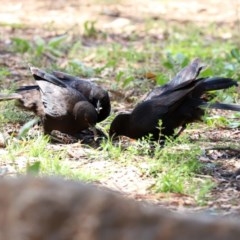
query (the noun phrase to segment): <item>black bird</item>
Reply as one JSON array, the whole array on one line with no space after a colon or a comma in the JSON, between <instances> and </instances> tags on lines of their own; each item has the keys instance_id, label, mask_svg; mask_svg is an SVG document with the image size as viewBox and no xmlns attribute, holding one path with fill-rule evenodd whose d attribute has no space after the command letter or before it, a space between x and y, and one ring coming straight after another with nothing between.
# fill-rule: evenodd
<instances>
[{"instance_id":1,"label":"black bird","mask_svg":"<svg viewBox=\"0 0 240 240\"><path fill-rule=\"evenodd\" d=\"M36 81L37 85L20 87L16 92L7 96L5 95L0 95L0 100L16 99L19 106L27 110L33 111L37 115L41 117L45 133L51 133L52 130L57 130L63 133L70 134L76 134L85 129L95 126L96 123L102 121L108 117L111 109L109 96L107 91L106 91L94 83L62 72L55 71L50 74L38 68L30 67L33 76Z\"/></svg>"},{"instance_id":2,"label":"black bird","mask_svg":"<svg viewBox=\"0 0 240 240\"><path fill-rule=\"evenodd\" d=\"M159 141L163 140L167 137L178 137L188 123L200 120L204 113L204 107L215 108L236 111L240 111L240 105L227 104L221 103L208 103L203 97L204 93L208 91L223 89L238 85L234 79L217 77L207 78L196 78L203 67L200 64L199 60L194 60L189 66L184 69L172 80L167 84L161 87L159 87L150 92L144 101L138 104L131 113L123 113L116 116L111 125L109 133L110 137L122 135L137 139L150 135L152 140ZM182 127L178 134L174 135L174 130L179 127ZM161 125L159 128L159 122L161 119Z\"/></svg>"},{"instance_id":3,"label":"black bird","mask_svg":"<svg viewBox=\"0 0 240 240\"><path fill-rule=\"evenodd\" d=\"M88 80L82 79L78 77L72 76L68 74L61 72L57 71L53 71L53 75L66 84L72 88L76 89L78 91L94 106L97 111L97 113L98 117L97 122L101 122L109 116L111 110L110 99L107 91L103 89L103 88L92 82Z\"/></svg>"}]
</instances>

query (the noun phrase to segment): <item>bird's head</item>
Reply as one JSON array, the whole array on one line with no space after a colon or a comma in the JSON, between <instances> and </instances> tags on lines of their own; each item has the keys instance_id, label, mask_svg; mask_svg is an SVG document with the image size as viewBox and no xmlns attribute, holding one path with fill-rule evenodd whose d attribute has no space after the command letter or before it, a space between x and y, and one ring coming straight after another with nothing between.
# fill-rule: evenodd
<instances>
[{"instance_id":1,"label":"bird's head","mask_svg":"<svg viewBox=\"0 0 240 240\"><path fill-rule=\"evenodd\" d=\"M110 127L109 134L110 138L115 138L122 135L127 136L129 136L130 132L130 126L129 122L130 118L130 114L128 113L123 113L118 115L117 115L113 121L112 122Z\"/></svg>"},{"instance_id":2,"label":"bird's head","mask_svg":"<svg viewBox=\"0 0 240 240\"><path fill-rule=\"evenodd\" d=\"M87 101L80 101L76 103L73 109L73 114L76 120L80 125L90 127L88 126L93 126L96 124L97 120L97 113L93 105Z\"/></svg>"}]
</instances>

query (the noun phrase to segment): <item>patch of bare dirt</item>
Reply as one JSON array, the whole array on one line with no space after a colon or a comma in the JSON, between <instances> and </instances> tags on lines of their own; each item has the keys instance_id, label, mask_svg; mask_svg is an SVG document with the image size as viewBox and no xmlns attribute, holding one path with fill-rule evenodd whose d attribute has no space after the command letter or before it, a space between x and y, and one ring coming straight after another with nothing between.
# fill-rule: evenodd
<instances>
[{"instance_id":1,"label":"patch of bare dirt","mask_svg":"<svg viewBox=\"0 0 240 240\"><path fill-rule=\"evenodd\" d=\"M98 20L100 25L104 28L126 27L132 20L138 23L143 22L145 17L160 18L169 20L184 21L193 21L202 23L207 22L225 22L229 23L234 22L238 19L240 4L240 0L230 0L229 2L225 2L218 0L201 1L187 0L183 0L180 2L176 0L164 1L152 0L151 2L142 0L137 1L133 0L127 1L123 0L115 1L102 1L90 0L86 1L76 0L70 0L66 5L66 2L62 0L57 0L53 2L48 0L38 0L40 1L28 0L21 1L15 0L11 0L3 3L0 12L1 22L38 25L50 24L53 22L61 27L64 25L72 25L82 23L88 20Z\"/></svg>"}]
</instances>

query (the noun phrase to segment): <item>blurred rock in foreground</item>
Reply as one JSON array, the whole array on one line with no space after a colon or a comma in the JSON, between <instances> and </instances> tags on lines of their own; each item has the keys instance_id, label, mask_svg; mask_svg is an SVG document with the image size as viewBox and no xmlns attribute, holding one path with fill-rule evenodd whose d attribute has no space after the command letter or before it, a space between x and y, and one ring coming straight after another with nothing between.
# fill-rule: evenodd
<instances>
[{"instance_id":1,"label":"blurred rock in foreground","mask_svg":"<svg viewBox=\"0 0 240 240\"><path fill-rule=\"evenodd\" d=\"M240 223L226 222L216 219L194 219L168 213L156 207L144 205L133 200L126 199L118 194L89 185L78 182L65 181L60 179L52 178L38 178L26 177L15 179L2 179L0 182L0 239L7 240L11 240L15 239L20 240L51 240L76 240L80 239L85 240L151 240L155 239L168 240L177 239L188 240L209 239L213 240L226 239L240 239Z\"/></svg>"}]
</instances>

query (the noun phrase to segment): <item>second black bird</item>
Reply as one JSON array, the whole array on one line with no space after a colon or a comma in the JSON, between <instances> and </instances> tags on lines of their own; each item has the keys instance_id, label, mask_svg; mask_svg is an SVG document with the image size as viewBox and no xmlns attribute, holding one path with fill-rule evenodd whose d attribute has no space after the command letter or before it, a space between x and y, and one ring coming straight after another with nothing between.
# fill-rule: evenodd
<instances>
[{"instance_id":1,"label":"second black bird","mask_svg":"<svg viewBox=\"0 0 240 240\"><path fill-rule=\"evenodd\" d=\"M225 89L233 86L237 86L237 82L232 79L228 78L215 77L211 78L197 78L198 75L202 68L198 61L200 60L195 60L187 67L179 73L180 78L175 78L167 84L154 90L148 94L147 98L136 106L131 113L123 113L118 115L113 121L110 127L110 137L123 135L132 138L137 139L151 135L151 139L157 141L163 140L167 137L177 137L184 129L188 123L200 120L204 113L204 108L208 107L236 111L240 111L240 106L238 105L219 103L208 103L203 97L204 93L214 90ZM180 133L175 134L175 129L179 127L183 128L178 132Z\"/></svg>"}]
</instances>

